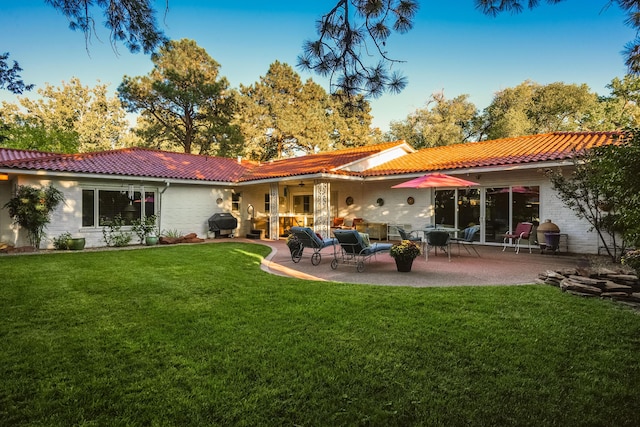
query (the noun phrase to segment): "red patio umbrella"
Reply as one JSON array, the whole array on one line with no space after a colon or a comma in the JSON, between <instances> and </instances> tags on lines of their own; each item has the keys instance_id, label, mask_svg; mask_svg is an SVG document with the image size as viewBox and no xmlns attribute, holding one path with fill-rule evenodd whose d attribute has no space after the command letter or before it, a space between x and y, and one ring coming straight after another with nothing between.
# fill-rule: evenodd
<instances>
[{"instance_id":1,"label":"red patio umbrella","mask_svg":"<svg viewBox=\"0 0 640 427\"><path fill-rule=\"evenodd\" d=\"M395 185L390 188L425 188L448 187L462 187L477 186L481 184L440 173L430 173L420 177Z\"/></svg>"}]
</instances>

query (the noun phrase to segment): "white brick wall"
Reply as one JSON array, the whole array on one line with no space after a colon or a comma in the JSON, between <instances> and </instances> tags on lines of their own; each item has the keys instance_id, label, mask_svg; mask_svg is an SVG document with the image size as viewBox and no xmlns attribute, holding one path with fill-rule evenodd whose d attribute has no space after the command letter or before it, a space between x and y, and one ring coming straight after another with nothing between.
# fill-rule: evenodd
<instances>
[{"instance_id":1,"label":"white brick wall","mask_svg":"<svg viewBox=\"0 0 640 427\"><path fill-rule=\"evenodd\" d=\"M218 212L230 212L240 221L236 235L243 236L252 227L247 208L249 204L254 206L255 218L267 218L264 209L264 195L269 193L269 186L265 184L236 188L243 195L239 212L231 212L232 188L200 185L173 184L169 186L145 184L146 191L157 190L156 208L161 219L161 230L176 230L185 234L193 232L202 237L207 237L209 217ZM350 219L357 217L373 222L410 224L412 229L420 229L432 222L433 211L431 197L433 189L392 189L391 186L403 180L362 183L358 181L338 181L331 183L332 204L337 204L338 216ZM536 170L524 171L498 172L467 177L479 181L483 188L513 185L540 185L540 222L550 219L559 226L561 232L569 235L570 251L578 253L596 253L599 244L596 234L588 231L590 226L586 221L578 219L572 211L564 207L553 190L549 181ZM86 237L88 247L104 246L102 227L82 228L81 208L82 186L75 180L56 179L50 182L64 193L65 203L52 214L52 220L46 232L49 239L42 246L52 247L51 238L66 232L78 237ZM1 209L0 214L0 241L20 246L28 244L24 235L13 230L7 210ZM36 177L22 177L18 182L0 182L0 207L10 199L12 185L47 185L50 180L41 180ZM123 184L119 181L85 180L82 185L106 188L120 188ZM348 196L353 197L354 203L348 207L345 201ZM413 206L406 203L409 195L415 199ZM384 200L384 206L378 206L376 202L379 197ZM222 199L222 203L217 203L218 198Z\"/></svg>"}]
</instances>

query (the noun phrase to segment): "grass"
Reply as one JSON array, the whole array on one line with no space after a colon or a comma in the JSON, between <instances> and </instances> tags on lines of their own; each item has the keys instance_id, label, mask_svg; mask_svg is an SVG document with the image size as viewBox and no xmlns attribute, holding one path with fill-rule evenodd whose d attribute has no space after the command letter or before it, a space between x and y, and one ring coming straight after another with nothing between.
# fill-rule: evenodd
<instances>
[{"instance_id":1,"label":"grass","mask_svg":"<svg viewBox=\"0 0 640 427\"><path fill-rule=\"evenodd\" d=\"M69 253L0 257L0 425L66 426L71 425L306 425L448 426L465 425L596 425L637 426L640 421L640 315L606 301L574 297L547 286L440 288L401 288L304 281L274 276L261 271L258 265L269 249L255 244L222 243L218 244L148 248L143 250Z\"/></svg>"}]
</instances>

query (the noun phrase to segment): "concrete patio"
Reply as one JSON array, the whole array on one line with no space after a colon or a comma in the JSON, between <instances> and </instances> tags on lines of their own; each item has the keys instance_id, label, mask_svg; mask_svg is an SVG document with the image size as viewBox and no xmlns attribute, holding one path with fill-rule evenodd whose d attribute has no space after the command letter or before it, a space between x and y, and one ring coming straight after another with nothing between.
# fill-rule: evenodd
<instances>
[{"instance_id":1,"label":"concrete patio","mask_svg":"<svg viewBox=\"0 0 640 427\"><path fill-rule=\"evenodd\" d=\"M559 270L574 268L585 261L585 256L569 254L540 254L538 248L533 248L531 254L526 248L517 255L512 247L503 252L501 246L476 246L481 257L477 257L473 251L471 255L462 247L458 256L458 249L454 244L450 263L446 255L439 252L437 257L430 253L428 262L423 255L415 260L411 272L401 273L396 270L395 261L388 253L381 253L367 261L363 272L357 272L354 264L339 264L335 271L330 266L334 251L329 247L322 250L320 264L314 267L311 263L312 249L305 249L303 256L299 263L293 263L285 241L247 240L247 242L260 243L270 246L273 250L263 262L263 269L274 274L316 280L396 286L429 287L444 286L511 285L535 283L539 273L549 270Z\"/></svg>"}]
</instances>

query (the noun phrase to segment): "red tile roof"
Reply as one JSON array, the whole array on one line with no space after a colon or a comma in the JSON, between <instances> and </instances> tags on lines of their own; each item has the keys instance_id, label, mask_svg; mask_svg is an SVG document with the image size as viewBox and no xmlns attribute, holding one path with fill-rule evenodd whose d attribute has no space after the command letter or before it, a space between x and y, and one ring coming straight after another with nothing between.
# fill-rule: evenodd
<instances>
[{"instance_id":1,"label":"red tile roof","mask_svg":"<svg viewBox=\"0 0 640 427\"><path fill-rule=\"evenodd\" d=\"M11 168L27 170L42 170L62 172L149 177L155 178L234 182L239 180L246 171L255 165L249 161L240 163L235 159L159 151L135 147L123 149L91 153L69 154L49 154L45 156L11 161L2 161L3 165Z\"/></svg>"},{"instance_id":2,"label":"red tile roof","mask_svg":"<svg viewBox=\"0 0 640 427\"><path fill-rule=\"evenodd\" d=\"M524 164L536 162L557 161L569 159L578 151L615 143L620 132L556 132L551 133L445 146L432 148L426 148L390 161L363 172L364 176L382 176L421 172L453 170L457 169Z\"/></svg>"},{"instance_id":3,"label":"red tile roof","mask_svg":"<svg viewBox=\"0 0 640 427\"><path fill-rule=\"evenodd\" d=\"M40 158L50 156L54 153L43 152L39 151L21 150L6 148L0 150L0 163L17 160Z\"/></svg>"},{"instance_id":4,"label":"red tile roof","mask_svg":"<svg viewBox=\"0 0 640 427\"><path fill-rule=\"evenodd\" d=\"M338 170L338 168L405 143L402 141L390 142L314 154L264 163L254 169L243 178L244 181L261 179L323 173L348 174L348 172Z\"/></svg>"},{"instance_id":5,"label":"red tile roof","mask_svg":"<svg viewBox=\"0 0 640 427\"><path fill-rule=\"evenodd\" d=\"M0 166L16 170L39 170L76 173L224 182L238 182L324 173L364 176L381 176L434 171L443 171L468 168L515 165L539 162L564 160L570 158L574 152L599 146L615 143L618 132L557 132L552 133L423 149L400 157L362 172L350 172L339 169L346 165L400 145L405 142L399 141L309 155L259 164L253 162L210 156L204 156L139 148L132 148L92 153L68 154L58 154L0 148Z\"/></svg>"}]
</instances>

